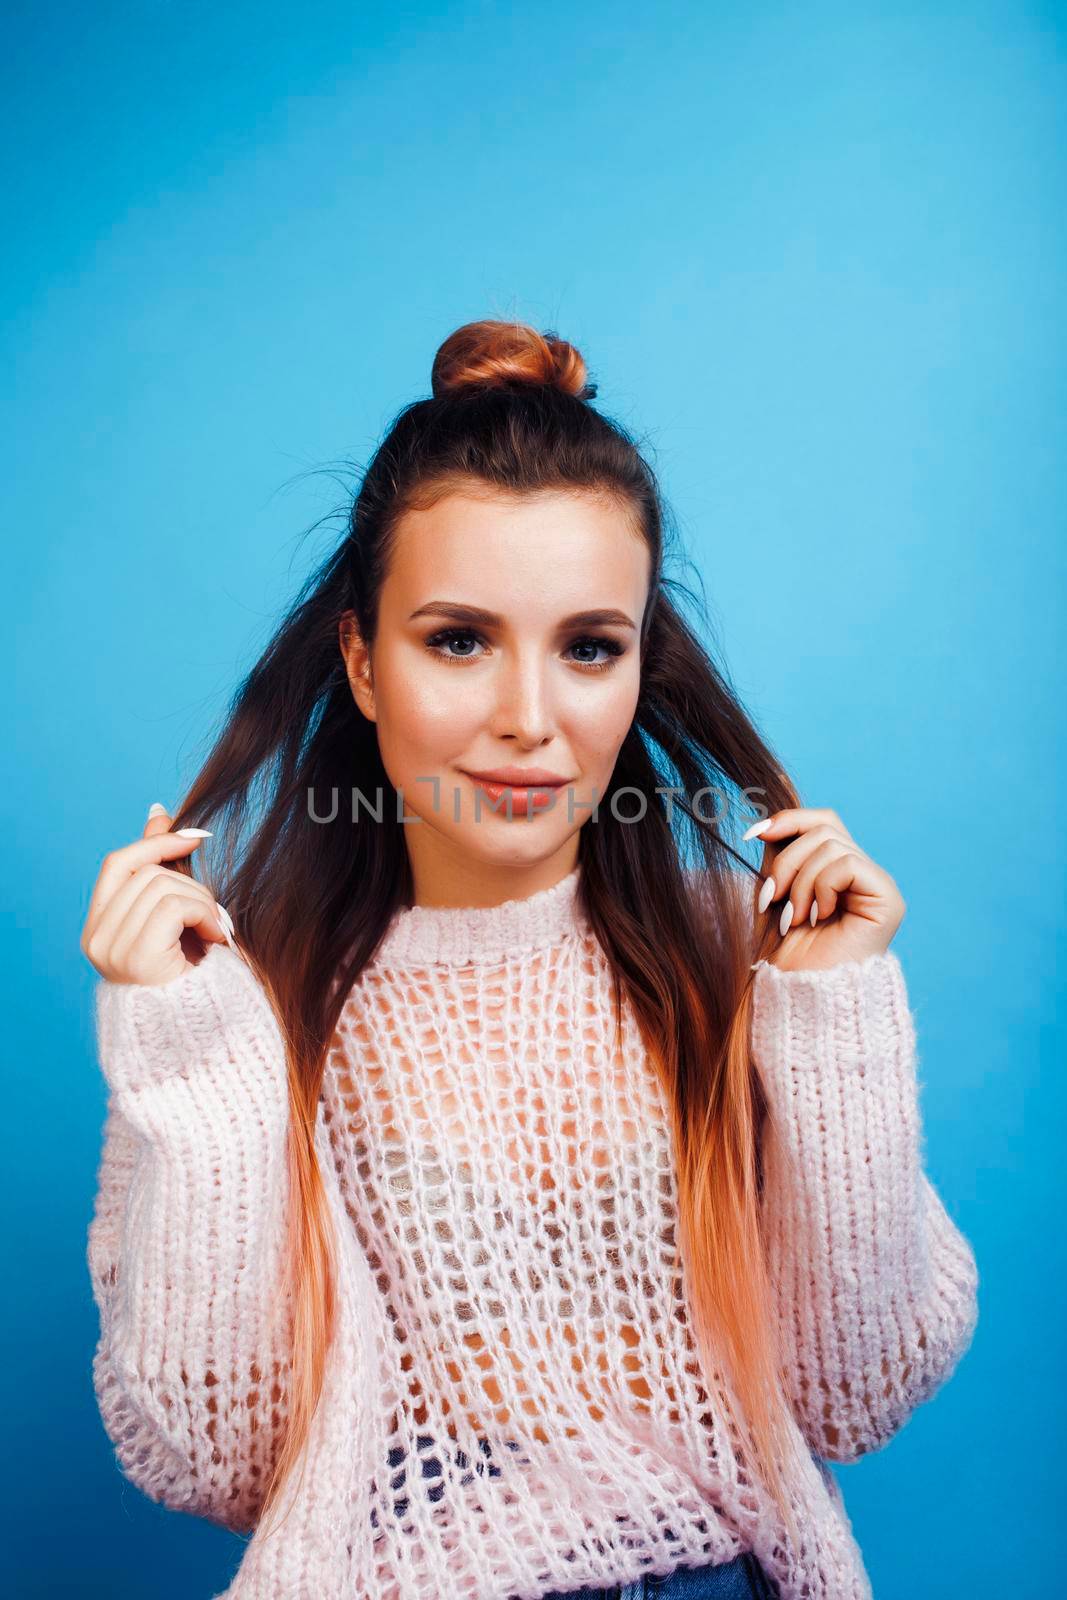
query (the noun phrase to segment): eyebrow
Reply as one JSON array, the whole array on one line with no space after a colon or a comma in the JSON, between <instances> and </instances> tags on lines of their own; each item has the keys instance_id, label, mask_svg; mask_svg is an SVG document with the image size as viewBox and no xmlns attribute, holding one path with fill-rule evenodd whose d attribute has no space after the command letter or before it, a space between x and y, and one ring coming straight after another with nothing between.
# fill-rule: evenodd
<instances>
[{"instance_id":1,"label":"eyebrow","mask_svg":"<svg viewBox=\"0 0 1067 1600\"><path fill-rule=\"evenodd\" d=\"M432 614L443 616L464 622L490 627L500 628L504 626L504 618L492 612L472 605L445 600L432 600L411 613L409 620ZM611 626L622 626L636 631L636 625L628 615L620 610L609 608L597 608L576 612L562 619L559 627L564 630L580 627Z\"/></svg>"}]
</instances>

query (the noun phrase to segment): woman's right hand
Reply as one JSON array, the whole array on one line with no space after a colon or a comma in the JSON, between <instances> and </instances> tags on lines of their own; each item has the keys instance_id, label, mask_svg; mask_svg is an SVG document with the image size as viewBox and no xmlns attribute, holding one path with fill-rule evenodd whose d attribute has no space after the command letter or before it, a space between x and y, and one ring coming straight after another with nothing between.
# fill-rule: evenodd
<instances>
[{"instance_id":1,"label":"woman's right hand","mask_svg":"<svg viewBox=\"0 0 1067 1600\"><path fill-rule=\"evenodd\" d=\"M202 830L170 831L170 816L162 808L149 817L141 839L111 851L103 858L80 940L82 952L101 976L114 983L152 985L169 983L197 964L210 944L226 942L233 946L232 923L205 885L183 873L172 871L160 863L189 855L205 835Z\"/></svg>"}]
</instances>

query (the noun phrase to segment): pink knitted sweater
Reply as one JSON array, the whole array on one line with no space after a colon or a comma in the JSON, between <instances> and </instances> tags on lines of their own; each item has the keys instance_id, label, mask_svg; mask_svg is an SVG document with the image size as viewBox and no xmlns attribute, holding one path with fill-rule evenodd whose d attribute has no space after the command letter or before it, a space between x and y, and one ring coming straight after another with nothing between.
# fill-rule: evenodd
<instances>
[{"instance_id":1,"label":"pink knitted sweater","mask_svg":"<svg viewBox=\"0 0 1067 1600\"><path fill-rule=\"evenodd\" d=\"M673 1269L677 1196L665 1101L627 1007L621 1049L612 1040L609 967L577 901L579 868L550 889L486 909L401 909L346 1002L329 1058L315 1139L339 1246L340 1323L298 1493L279 1533L252 1537L226 1596L241 1600L534 1600L548 1591L621 1583L754 1550L784 1600L858 1600L872 1591L829 1461L848 1462L884 1444L949 1375L970 1341L977 1317L976 1259L923 1171L914 1028L900 965L892 952L813 973L757 968L753 1052L770 1100L764 1202L776 1313L785 1329L786 1378L804 1449L792 1488L802 1536L792 1543L763 1493L744 1479L719 1397L703 1388L688 1333L682 1268ZM287 1096L281 1033L252 969L226 946L212 946L200 964L164 986L96 984L99 1055L110 1093L87 1258L102 1328L93 1371L101 1416L123 1472L151 1498L244 1532L253 1529L270 1446L288 1404L288 1360L277 1310L285 1213Z\"/></svg>"}]
</instances>

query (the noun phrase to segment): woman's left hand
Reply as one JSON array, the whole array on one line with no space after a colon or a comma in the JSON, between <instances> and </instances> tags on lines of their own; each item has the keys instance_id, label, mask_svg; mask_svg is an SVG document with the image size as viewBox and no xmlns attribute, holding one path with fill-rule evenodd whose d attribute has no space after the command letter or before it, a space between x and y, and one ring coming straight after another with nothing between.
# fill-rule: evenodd
<instances>
[{"instance_id":1,"label":"woman's left hand","mask_svg":"<svg viewBox=\"0 0 1067 1600\"><path fill-rule=\"evenodd\" d=\"M793 808L777 811L748 829L742 838L761 837L765 846L761 869L764 876L756 911L778 918L781 941L768 959L783 970L824 969L846 961L858 961L886 951L905 914L906 905L892 877L863 852L833 809Z\"/></svg>"}]
</instances>

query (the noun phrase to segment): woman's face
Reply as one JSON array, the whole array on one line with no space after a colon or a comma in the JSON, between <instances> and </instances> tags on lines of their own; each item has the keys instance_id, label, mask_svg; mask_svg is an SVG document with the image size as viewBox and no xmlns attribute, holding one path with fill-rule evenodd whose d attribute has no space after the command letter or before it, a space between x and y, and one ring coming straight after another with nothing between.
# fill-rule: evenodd
<instances>
[{"instance_id":1,"label":"woman's face","mask_svg":"<svg viewBox=\"0 0 1067 1600\"><path fill-rule=\"evenodd\" d=\"M403 517L380 598L379 629L369 657L347 615L340 634L349 678L360 711L376 723L382 760L391 783L402 793L408 845L419 903L479 904L522 883L522 893L553 883L577 862L578 832L596 802L606 804L615 760L635 714L639 690L639 631L650 580L648 546L619 507L588 494L543 493L521 498L473 486ZM485 788L473 776L511 768L564 781L558 789Z\"/></svg>"}]
</instances>

